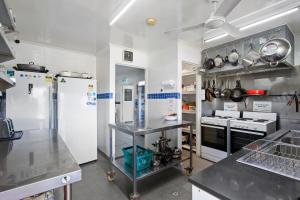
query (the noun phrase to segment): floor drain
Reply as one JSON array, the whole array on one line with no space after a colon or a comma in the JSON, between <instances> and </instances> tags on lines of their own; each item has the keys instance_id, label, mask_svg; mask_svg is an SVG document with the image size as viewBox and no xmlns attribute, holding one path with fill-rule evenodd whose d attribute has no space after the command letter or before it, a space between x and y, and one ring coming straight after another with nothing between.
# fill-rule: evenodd
<instances>
[{"instance_id":1,"label":"floor drain","mask_svg":"<svg viewBox=\"0 0 300 200\"><path fill-rule=\"evenodd\" d=\"M173 192L172 195L176 197L180 195L179 194L178 192Z\"/></svg>"}]
</instances>

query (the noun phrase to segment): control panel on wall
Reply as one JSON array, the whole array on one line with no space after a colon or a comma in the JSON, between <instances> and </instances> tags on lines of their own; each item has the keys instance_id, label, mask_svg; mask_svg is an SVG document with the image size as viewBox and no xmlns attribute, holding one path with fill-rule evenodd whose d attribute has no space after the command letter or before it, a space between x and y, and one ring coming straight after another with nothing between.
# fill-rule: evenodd
<instances>
[{"instance_id":1,"label":"control panel on wall","mask_svg":"<svg viewBox=\"0 0 300 200\"><path fill-rule=\"evenodd\" d=\"M125 50L123 52L123 60L129 62L133 62L133 52Z\"/></svg>"}]
</instances>

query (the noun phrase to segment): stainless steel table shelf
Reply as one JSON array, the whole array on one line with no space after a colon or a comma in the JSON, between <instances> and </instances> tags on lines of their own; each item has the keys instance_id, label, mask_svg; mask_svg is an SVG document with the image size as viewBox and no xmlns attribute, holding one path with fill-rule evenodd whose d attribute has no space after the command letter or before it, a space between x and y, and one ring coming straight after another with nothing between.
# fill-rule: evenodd
<instances>
[{"instance_id":1,"label":"stainless steel table shelf","mask_svg":"<svg viewBox=\"0 0 300 200\"><path fill-rule=\"evenodd\" d=\"M113 124L109 124L110 154L110 169L107 174L109 181L113 181L116 173L115 174L114 168L118 169L122 173L130 179L133 183L133 192L130 196L130 199L135 200L139 199L140 196L137 191L137 185L138 181L142 180L148 177L161 172L170 168L180 165L183 161L190 160L189 167L186 169L189 174L193 171L192 162L192 144L193 126L193 122L181 121L166 121L159 119L154 120L150 120L145 123L127 123ZM174 160L166 165L161 165L157 167L152 167L136 173L136 136L150 134L154 133L161 132L164 137L166 136L166 131L174 129L182 128L184 127L190 127L190 131L189 135L190 141L190 154L188 158ZM133 138L133 168L127 167L124 163L124 157L119 157L117 158L113 156L113 129L131 135Z\"/></svg>"}]
</instances>

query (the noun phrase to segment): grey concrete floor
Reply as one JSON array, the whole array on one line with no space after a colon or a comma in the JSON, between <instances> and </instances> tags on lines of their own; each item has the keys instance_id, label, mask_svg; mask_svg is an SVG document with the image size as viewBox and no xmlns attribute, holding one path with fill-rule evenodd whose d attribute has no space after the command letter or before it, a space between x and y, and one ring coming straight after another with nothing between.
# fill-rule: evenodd
<instances>
[{"instance_id":1,"label":"grey concrete floor","mask_svg":"<svg viewBox=\"0 0 300 200\"><path fill-rule=\"evenodd\" d=\"M82 181L78 182L73 185L73 200L128 200L128 196L132 191L132 183L122 174L117 171L116 179L112 182L108 182L106 172L108 169L108 160L99 152L97 161L82 165L81 164L82 172ZM192 200L192 189L191 185L188 181L188 177L183 175L179 170L172 168L156 175L150 177L139 182L138 190L141 195L141 200ZM193 173L200 171L213 164L211 162L198 158L194 153L194 169ZM62 189L55 190L56 200L63 200L62 195ZM184 162L184 166L188 166L188 162ZM184 152L184 156L186 156L188 152Z\"/></svg>"}]
</instances>

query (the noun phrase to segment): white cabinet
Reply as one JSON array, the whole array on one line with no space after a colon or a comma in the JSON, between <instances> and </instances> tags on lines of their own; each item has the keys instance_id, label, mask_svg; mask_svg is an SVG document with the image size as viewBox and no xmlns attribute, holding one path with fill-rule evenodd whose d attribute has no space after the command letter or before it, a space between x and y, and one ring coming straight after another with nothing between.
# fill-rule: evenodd
<instances>
[{"instance_id":1,"label":"white cabinet","mask_svg":"<svg viewBox=\"0 0 300 200\"><path fill-rule=\"evenodd\" d=\"M192 188L192 200L221 200L212 195L208 193L203 190L202 190L197 187L193 185Z\"/></svg>"}]
</instances>

